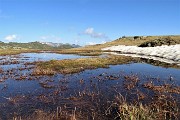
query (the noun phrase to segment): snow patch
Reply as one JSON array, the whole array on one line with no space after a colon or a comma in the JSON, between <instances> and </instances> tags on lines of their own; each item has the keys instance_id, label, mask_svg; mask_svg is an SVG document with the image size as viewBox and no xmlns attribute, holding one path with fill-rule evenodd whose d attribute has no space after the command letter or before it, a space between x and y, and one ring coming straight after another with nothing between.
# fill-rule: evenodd
<instances>
[{"instance_id":1,"label":"snow patch","mask_svg":"<svg viewBox=\"0 0 180 120\"><path fill-rule=\"evenodd\" d=\"M180 65L180 44L175 44L177 45L173 45L167 46L167 45L152 47L143 47L131 46L127 46L123 45L113 46L101 49L104 51L108 51L121 52L121 55L136 57L139 57L144 58L157 60L168 63L174 63L178 65ZM113 54L116 54L114 53L110 52Z\"/></svg>"}]
</instances>

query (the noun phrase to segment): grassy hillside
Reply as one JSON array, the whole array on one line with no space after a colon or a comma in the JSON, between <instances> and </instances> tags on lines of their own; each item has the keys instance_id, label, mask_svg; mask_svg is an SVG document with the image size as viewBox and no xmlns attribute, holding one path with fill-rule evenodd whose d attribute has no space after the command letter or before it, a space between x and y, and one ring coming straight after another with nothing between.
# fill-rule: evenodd
<instances>
[{"instance_id":1,"label":"grassy hillside","mask_svg":"<svg viewBox=\"0 0 180 120\"><path fill-rule=\"evenodd\" d=\"M11 49L38 49L47 50L62 49L66 49L73 48L73 46L69 44L63 44L57 47L55 47L45 44L43 44L39 42L22 43L18 43L14 42L6 43L0 42L0 48L3 49L8 49L6 48Z\"/></svg>"},{"instance_id":2,"label":"grassy hillside","mask_svg":"<svg viewBox=\"0 0 180 120\"><path fill-rule=\"evenodd\" d=\"M65 54L69 54L88 55L94 56L98 55L101 55L101 49L106 47L118 45L132 45L143 46L150 45L147 43L151 43L153 46L167 44L167 45L172 44L180 44L180 35L172 35L170 36L138 36L126 37L122 37L113 41L108 42L103 44L90 45L82 47L76 48L72 48L75 46L68 44L62 44L61 46L57 47L53 47L49 45L40 43L39 42L23 43L17 43L13 42L7 43L0 42L0 48L1 52L3 49L11 49L12 53L13 52L14 54L13 49L19 50L17 49L25 49L46 50L52 50L58 53ZM72 49L69 49L70 48Z\"/></svg>"},{"instance_id":3,"label":"grassy hillside","mask_svg":"<svg viewBox=\"0 0 180 120\"><path fill-rule=\"evenodd\" d=\"M124 37L117 39L113 41L107 42L103 44L92 45L84 46L86 47L74 48L66 50L57 51L58 53L62 53L63 55L63 53L68 54L68 53L84 55L100 55L101 53L101 49L107 47L118 45L136 45L138 46L142 44L150 42L159 40L159 38L162 42L163 39L171 39L171 41L174 41L170 43L180 44L180 35L172 35L174 36L170 35L172 36L150 36L142 37L137 39L133 39L129 37ZM134 36L137 37L139 36Z\"/></svg>"},{"instance_id":4,"label":"grassy hillside","mask_svg":"<svg viewBox=\"0 0 180 120\"><path fill-rule=\"evenodd\" d=\"M38 42L22 43L13 42L5 43L0 41L0 55L9 55L22 53L29 52L39 52L43 50L53 51L58 50L64 49L68 49L76 47L80 47L78 45L70 44L61 44L58 46L53 46L46 44L45 44Z\"/></svg>"},{"instance_id":5,"label":"grassy hillside","mask_svg":"<svg viewBox=\"0 0 180 120\"><path fill-rule=\"evenodd\" d=\"M89 46L87 46L80 48L74 49L77 50L81 50L79 49L86 50L92 50L92 49L96 50L100 50L101 48L117 45L131 45L129 46L133 45L137 45L138 46L146 42L150 41L154 41L158 39L162 39L169 38L175 41L176 41L177 44L180 44L180 35L176 35L172 36L148 36L141 39L134 40L124 37L126 38L120 38L113 41L102 44L93 45Z\"/></svg>"}]
</instances>

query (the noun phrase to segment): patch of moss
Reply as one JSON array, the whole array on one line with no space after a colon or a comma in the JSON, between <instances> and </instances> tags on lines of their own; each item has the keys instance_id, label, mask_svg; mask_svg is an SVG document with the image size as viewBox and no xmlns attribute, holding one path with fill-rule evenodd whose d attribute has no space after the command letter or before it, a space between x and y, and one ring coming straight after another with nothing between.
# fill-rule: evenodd
<instances>
[{"instance_id":1,"label":"patch of moss","mask_svg":"<svg viewBox=\"0 0 180 120\"><path fill-rule=\"evenodd\" d=\"M99 50L85 50L81 49L83 50L80 50L76 49L78 50L74 49L70 49L66 50L54 51L55 53L64 54L75 54L85 56L98 56L102 54L103 53Z\"/></svg>"}]
</instances>

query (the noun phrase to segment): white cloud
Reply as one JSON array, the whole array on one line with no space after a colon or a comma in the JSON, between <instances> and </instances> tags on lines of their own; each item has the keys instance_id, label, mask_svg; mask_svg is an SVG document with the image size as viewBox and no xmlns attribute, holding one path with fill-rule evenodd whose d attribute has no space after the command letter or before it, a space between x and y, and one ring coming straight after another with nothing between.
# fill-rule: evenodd
<instances>
[{"instance_id":1,"label":"white cloud","mask_svg":"<svg viewBox=\"0 0 180 120\"><path fill-rule=\"evenodd\" d=\"M81 34L88 35L93 38L107 39L109 39L109 37L103 33L97 32L94 31L94 28L90 27L91 28L88 28Z\"/></svg>"},{"instance_id":2,"label":"white cloud","mask_svg":"<svg viewBox=\"0 0 180 120\"><path fill-rule=\"evenodd\" d=\"M41 36L40 38L41 40L45 40L49 38L49 36Z\"/></svg>"},{"instance_id":3,"label":"white cloud","mask_svg":"<svg viewBox=\"0 0 180 120\"><path fill-rule=\"evenodd\" d=\"M87 42L86 45L94 45L99 43L93 42Z\"/></svg>"},{"instance_id":4,"label":"white cloud","mask_svg":"<svg viewBox=\"0 0 180 120\"><path fill-rule=\"evenodd\" d=\"M20 38L15 34L11 34L13 35L9 35L4 38L5 40L10 41L16 40Z\"/></svg>"},{"instance_id":5,"label":"white cloud","mask_svg":"<svg viewBox=\"0 0 180 120\"><path fill-rule=\"evenodd\" d=\"M94 28L87 28L84 32L85 34L89 34L90 35L94 33Z\"/></svg>"},{"instance_id":6,"label":"white cloud","mask_svg":"<svg viewBox=\"0 0 180 120\"><path fill-rule=\"evenodd\" d=\"M100 44L104 44L106 42L104 41L99 42L101 43L95 42L87 42L86 45L93 45Z\"/></svg>"}]
</instances>

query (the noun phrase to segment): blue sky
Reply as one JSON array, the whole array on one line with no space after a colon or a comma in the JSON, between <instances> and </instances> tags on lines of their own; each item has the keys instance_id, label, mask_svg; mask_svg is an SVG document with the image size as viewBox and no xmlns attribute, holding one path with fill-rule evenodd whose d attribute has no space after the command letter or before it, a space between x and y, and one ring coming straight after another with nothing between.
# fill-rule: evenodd
<instances>
[{"instance_id":1,"label":"blue sky","mask_svg":"<svg viewBox=\"0 0 180 120\"><path fill-rule=\"evenodd\" d=\"M24 42L39 41L77 44L84 45L97 43L101 43L109 41L114 40L124 35L128 36L135 35L175 35L180 34L180 0L0 0L0 41L7 42Z\"/></svg>"}]
</instances>

